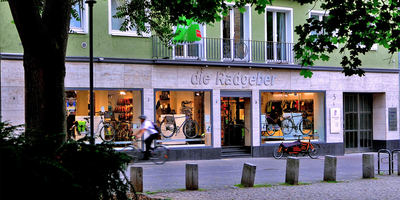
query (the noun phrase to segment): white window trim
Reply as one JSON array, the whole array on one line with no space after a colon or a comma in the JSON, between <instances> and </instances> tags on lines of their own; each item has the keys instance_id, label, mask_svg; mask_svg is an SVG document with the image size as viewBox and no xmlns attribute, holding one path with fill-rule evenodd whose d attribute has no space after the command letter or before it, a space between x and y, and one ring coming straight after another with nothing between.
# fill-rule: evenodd
<instances>
[{"instance_id":1,"label":"white window trim","mask_svg":"<svg viewBox=\"0 0 400 200\"><path fill-rule=\"evenodd\" d=\"M251 41L252 30L251 29L251 4L246 4L245 7L246 11L243 14L244 20L244 40L247 41ZM221 47L223 47L223 19L222 19L220 23L220 33L221 43ZM249 53L248 53L246 57L241 60L249 60L250 63L251 55L251 45L250 47L251 42L247 42L250 44L247 44ZM240 59L238 58L234 58L236 56L232 55L230 56L233 57L233 58L227 59L223 58L223 48L221 48L221 53L220 51L221 57L221 61L235 59ZM230 20L231 25L229 26L233 27L234 25L234 20ZM235 4L233 3L227 3L228 6L232 6ZM233 16L233 10L230 10L230 16ZM221 13L221 17L223 18L223 15ZM232 36L233 34L231 33L230 35Z\"/></svg>"},{"instance_id":2,"label":"white window trim","mask_svg":"<svg viewBox=\"0 0 400 200\"><path fill-rule=\"evenodd\" d=\"M321 21L323 20L323 16L329 16L329 11L312 10L309 10L309 17L310 19L312 15L318 15L319 17L319 19L317 20ZM334 44L332 43L334 45L338 48L339 48L339 43ZM336 35L337 33L337 28L336 31L332 34ZM323 33L317 33L318 35ZM327 46L324 46L324 48L327 48Z\"/></svg>"},{"instance_id":3,"label":"white window trim","mask_svg":"<svg viewBox=\"0 0 400 200\"><path fill-rule=\"evenodd\" d=\"M142 35L140 35L136 32L138 31L126 31L126 32L118 30L113 30L112 27L112 20L111 1L114 1L112 0L108 0L108 20L109 34L115 36L119 36L136 37L151 37L151 33L142 33Z\"/></svg>"},{"instance_id":4,"label":"white window trim","mask_svg":"<svg viewBox=\"0 0 400 200\"><path fill-rule=\"evenodd\" d=\"M286 20L285 18L286 24L286 29L287 27L286 34L286 42L284 43L293 43L294 39L293 38L294 33L293 24L293 8L283 7L271 6L267 6L264 15L264 24L265 26L264 31L265 33L265 37L264 41L266 42L268 41L268 37L267 32L268 34L267 25L267 11L274 12L273 16L274 15L276 15L276 12L282 12L286 13ZM292 49L286 51L287 56L286 61L291 62L292 62L294 58L294 54ZM277 41L277 33L276 26L274 26L273 29L273 41L274 45ZM273 63L277 57L276 53L278 53L274 50L275 54L273 55L274 59ZM271 62L270 60L266 59L265 63ZM267 49L265 49L265 52L267 52ZM289 51L291 52L293 53L289 53ZM267 44L266 47L264 48L267 48Z\"/></svg>"},{"instance_id":5,"label":"white window trim","mask_svg":"<svg viewBox=\"0 0 400 200\"><path fill-rule=\"evenodd\" d=\"M81 28L77 27L70 27L70 31L71 30L74 32L72 33L81 34L87 34L88 32L88 5L84 2L86 1L82 1L83 5L83 9L84 9L82 14L84 15L80 17L82 18L81 19L82 27Z\"/></svg>"},{"instance_id":6,"label":"white window trim","mask_svg":"<svg viewBox=\"0 0 400 200\"><path fill-rule=\"evenodd\" d=\"M286 18L287 29L286 34L287 43L293 43L293 37L294 33L293 26L293 8L281 7L271 6L267 6L264 15L265 33L265 39L263 40L267 41L267 11L273 11L280 12L284 12L290 14ZM276 33L276 30L272 32ZM275 38L273 42L277 42L275 40ZM276 35L273 37L276 38Z\"/></svg>"},{"instance_id":7,"label":"white window trim","mask_svg":"<svg viewBox=\"0 0 400 200\"><path fill-rule=\"evenodd\" d=\"M310 10L309 13L309 18L311 18L311 15L319 15L319 19L321 22L321 17L325 15L329 15L329 11L322 11L314 10ZM377 51L378 49L378 44L376 43L374 44L373 44L370 50L371 51ZM362 48L365 48L365 45L358 45ZM337 47L340 45L338 43L334 45Z\"/></svg>"}]
</instances>

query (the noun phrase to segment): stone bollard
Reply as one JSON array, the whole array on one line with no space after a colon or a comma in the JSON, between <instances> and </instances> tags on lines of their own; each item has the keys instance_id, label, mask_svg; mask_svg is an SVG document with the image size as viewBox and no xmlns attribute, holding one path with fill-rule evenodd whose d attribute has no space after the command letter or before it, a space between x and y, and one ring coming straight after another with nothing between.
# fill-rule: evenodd
<instances>
[{"instance_id":1,"label":"stone bollard","mask_svg":"<svg viewBox=\"0 0 400 200\"><path fill-rule=\"evenodd\" d=\"M241 183L244 187L253 187L254 185L256 169L256 166L252 164L248 163L244 163L243 170L242 174Z\"/></svg>"},{"instance_id":2,"label":"stone bollard","mask_svg":"<svg viewBox=\"0 0 400 200\"><path fill-rule=\"evenodd\" d=\"M186 164L186 190L198 190L198 165L196 164Z\"/></svg>"},{"instance_id":3,"label":"stone bollard","mask_svg":"<svg viewBox=\"0 0 400 200\"><path fill-rule=\"evenodd\" d=\"M143 192L143 168L141 167L131 167L130 170L130 181L132 185L133 185L136 192ZM133 192L133 190L131 187L131 192Z\"/></svg>"},{"instance_id":4,"label":"stone bollard","mask_svg":"<svg viewBox=\"0 0 400 200\"><path fill-rule=\"evenodd\" d=\"M299 159L297 158L292 157L288 157L287 159L286 170L286 176L285 183L294 185L298 185L299 171Z\"/></svg>"},{"instance_id":5,"label":"stone bollard","mask_svg":"<svg viewBox=\"0 0 400 200\"><path fill-rule=\"evenodd\" d=\"M363 178L374 178L374 155L372 154L363 154L363 159L362 163L363 171Z\"/></svg>"},{"instance_id":6,"label":"stone bollard","mask_svg":"<svg viewBox=\"0 0 400 200\"><path fill-rule=\"evenodd\" d=\"M398 152L397 155L397 160L398 160L397 164L398 172L398 176L400 176L400 152Z\"/></svg>"},{"instance_id":7,"label":"stone bollard","mask_svg":"<svg viewBox=\"0 0 400 200\"><path fill-rule=\"evenodd\" d=\"M325 155L324 173L324 181L336 181L337 162L337 158L334 156L327 155L326 157Z\"/></svg>"}]
</instances>

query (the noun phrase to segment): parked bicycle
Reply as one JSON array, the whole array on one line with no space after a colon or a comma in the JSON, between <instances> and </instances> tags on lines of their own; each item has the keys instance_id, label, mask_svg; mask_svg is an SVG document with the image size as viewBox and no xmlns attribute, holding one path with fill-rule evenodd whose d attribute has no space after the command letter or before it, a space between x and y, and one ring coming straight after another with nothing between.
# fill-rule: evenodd
<instances>
[{"instance_id":1,"label":"parked bicycle","mask_svg":"<svg viewBox=\"0 0 400 200\"><path fill-rule=\"evenodd\" d=\"M180 130L183 126L183 132L186 137L191 138L195 138L199 133L199 124L190 117L190 115L185 115L185 121L179 126L176 125L176 118L182 118L180 117L175 117L172 113L172 116L165 116L160 125L161 131L162 136L165 138L169 138L173 136L174 134L177 135L180 131Z\"/></svg>"},{"instance_id":2,"label":"parked bicycle","mask_svg":"<svg viewBox=\"0 0 400 200\"><path fill-rule=\"evenodd\" d=\"M97 126L97 130L94 134L95 138L99 137L104 141L108 142L113 140L115 137L115 131L114 127L104 120L104 116L105 112L104 107L101 107L101 111L97 113L100 113L101 119L98 124ZM84 117L85 121L75 121L70 129L72 136L71 140L72 139L76 139L76 137L81 135L85 135L85 137L90 137L90 127L91 129L90 122L90 118L85 118ZM101 127L100 129L100 125L102 125Z\"/></svg>"},{"instance_id":3,"label":"parked bicycle","mask_svg":"<svg viewBox=\"0 0 400 200\"><path fill-rule=\"evenodd\" d=\"M168 148L162 145L157 145L154 139L154 145L155 147L150 149L150 155L149 159L154 163L160 165L165 163L168 159ZM132 157L132 163L136 163L137 162L144 157L145 153L145 151L138 147L138 142L145 142L141 140L132 139L132 144L128 146L123 148L122 151L133 151L130 153L128 152L126 153Z\"/></svg>"},{"instance_id":4,"label":"parked bicycle","mask_svg":"<svg viewBox=\"0 0 400 200\"><path fill-rule=\"evenodd\" d=\"M303 135L307 135L311 134L313 129L313 125L311 121L308 119L307 118L307 113L304 111L303 111L301 116L293 116L293 112L291 112L291 116L285 118L281 123L281 129L284 135L287 135L290 134L294 128L296 133L299 129ZM296 117L301 117L301 118L296 125L294 119Z\"/></svg>"},{"instance_id":5,"label":"parked bicycle","mask_svg":"<svg viewBox=\"0 0 400 200\"><path fill-rule=\"evenodd\" d=\"M271 136L275 134L275 132L280 130L280 127L275 121L272 117L268 116L267 117L265 122L267 123L265 124L266 126L265 128L266 130L263 134L264 137L266 133L269 136Z\"/></svg>"},{"instance_id":6,"label":"parked bicycle","mask_svg":"<svg viewBox=\"0 0 400 200\"><path fill-rule=\"evenodd\" d=\"M274 149L273 154L274 159L278 159L282 158L284 154L295 155L300 155L304 156L308 154L310 158L314 159L318 158L321 152L321 147L319 144L311 142L311 137L313 136L307 136L309 137L308 141L301 141L300 138L303 135L295 135L299 138L295 141L291 143L281 143L278 148Z\"/></svg>"}]
</instances>

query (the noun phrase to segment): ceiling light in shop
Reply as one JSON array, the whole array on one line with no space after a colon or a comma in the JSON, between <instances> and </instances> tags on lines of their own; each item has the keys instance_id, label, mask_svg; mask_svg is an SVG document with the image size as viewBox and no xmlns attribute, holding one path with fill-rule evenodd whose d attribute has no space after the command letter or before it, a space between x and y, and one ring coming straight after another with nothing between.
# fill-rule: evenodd
<instances>
[{"instance_id":1,"label":"ceiling light in shop","mask_svg":"<svg viewBox=\"0 0 400 200\"><path fill-rule=\"evenodd\" d=\"M121 95L126 95L126 92L125 91L121 91L120 94Z\"/></svg>"}]
</instances>

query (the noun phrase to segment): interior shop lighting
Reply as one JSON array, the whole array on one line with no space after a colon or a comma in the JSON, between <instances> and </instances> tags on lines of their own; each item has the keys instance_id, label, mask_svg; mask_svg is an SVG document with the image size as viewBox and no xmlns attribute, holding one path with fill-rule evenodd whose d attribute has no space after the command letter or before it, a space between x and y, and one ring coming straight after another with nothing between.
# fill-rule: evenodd
<instances>
[{"instance_id":1,"label":"interior shop lighting","mask_svg":"<svg viewBox=\"0 0 400 200\"><path fill-rule=\"evenodd\" d=\"M120 91L120 95L126 95L126 92L124 91Z\"/></svg>"},{"instance_id":2,"label":"interior shop lighting","mask_svg":"<svg viewBox=\"0 0 400 200\"><path fill-rule=\"evenodd\" d=\"M283 96L287 97L288 96L288 92L285 92L285 95Z\"/></svg>"}]
</instances>

